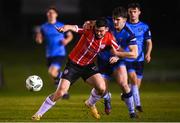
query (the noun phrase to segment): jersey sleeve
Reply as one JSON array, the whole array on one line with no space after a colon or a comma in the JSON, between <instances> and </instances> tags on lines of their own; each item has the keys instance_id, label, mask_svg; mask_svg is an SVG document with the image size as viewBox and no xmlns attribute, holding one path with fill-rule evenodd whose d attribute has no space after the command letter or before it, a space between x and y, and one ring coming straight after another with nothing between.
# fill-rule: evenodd
<instances>
[{"instance_id":1,"label":"jersey sleeve","mask_svg":"<svg viewBox=\"0 0 180 123\"><path fill-rule=\"evenodd\" d=\"M78 34L82 34L86 31L82 28L77 27L77 32Z\"/></svg>"},{"instance_id":2,"label":"jersey sleeve","mask_svg":"<svg viewBox=\"0 0 180 123\"><path fill-rule=\"evenodd\" d=\"M128 45L137 45L137 41L135 40L137 40L134 34L130 35L129 34L128 42L129 40Z\"/></svg>"},{"instance_id":3,"label":"jersey sleeve","mask_svg":"<svg viewBox=\"0 0 180 123\"><path fill-rule=\"evenodd\" d=\"M109 34L108 46L109 45L115 48L116 49L120 48L119 47L119 46L116 41L114 36L110 33L109 32L110 36Z\"/></svg>"},{"instance_id":4,"label":"jersey sleeve","mask_svg":"<svg viewBox=\"0 0 180 123\"><path fill-rule=\"evenodd\" d=\"M144 35L144 39L147 41L149 39L151 39L151 32L148 26L147 27L147 28Z\"/></svg>"}]
</instances>

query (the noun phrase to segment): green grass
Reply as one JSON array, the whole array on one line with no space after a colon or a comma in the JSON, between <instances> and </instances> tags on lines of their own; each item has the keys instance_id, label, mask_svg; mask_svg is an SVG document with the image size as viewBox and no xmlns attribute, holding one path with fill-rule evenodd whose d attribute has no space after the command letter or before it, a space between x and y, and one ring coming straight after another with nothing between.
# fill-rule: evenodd
<instances>
[{"instance_id":1,"label":"green grass","mask_svg":"<svg viewBox=\"0 0 180 123\"><path fill-rule=\"evenodd\" d=\"M16 48L12 49L0 48L1 55L0 60L1 64L3 65L4 71L5 86L0 89L0 121L3 122L7 121L11 122L16 121L31 121L31 117L37 110L46 97L48 95L53 92L55 88L51 81L50 77L48 75L43 52L42 47L40 49L35 46L31 49L27 49L20 46L19 50ZM129 119L128 112L126 107L124 103L120 99L120 89L114 81L110 85L110 90L112 93L112 113L108 116L104 114L102 99L97 105L102 117L99 121L142 121L140 122L147 121L155 122L158 121L180 121L180 88L180 82L150 82L146 81L148 82L143 82L141 89L141 99L143 106L144 112L140 114L140 118L136 120ZM50 121L98 121L91 117L87 110L84 106L83 100L87 99L89 95L91 89L80 79L71 87L70 92L71 96L69 101L64 100L57 102L56 106L46 113L42 119L41 122ZM43 89L39 92L29 92L25 87L25 80L28 76L33 74L37 74L44 80L44 85ZM158 68L162 68L164 69L163 65L155 64ZM154 69L153 64L149 65L149 69ZM155 58L158 62L158 53ZM162 56L162 59L165 59L165 56ZM179 60L176 56L177 60Z\"/></svg>"},{"instance_id":2,"label":"green grass","mask_svg":"<svg viewBox=\"0 0 180 123\"><path fill-rule=\"evenodd\" d=\"M112 112L109 116L104 114L103 100L98 102L97 106L102 116L102 118L98 121L142 121L180 121L180 116L179 118L180 110L180 95L179 97L180 92L179 90L180 84L176 82L170 83L144 83L141 90L141 98L144 110L144 113L139 114L140 118L136 120L130 120L128 114L127 109L123 101L120 100L119 95L120 90L115 83L110 84L110 89L112 93L112 108L113 106ZM31 117L37 110L48 94L54 90L52 89L43 89L39 92L30 92L26 90L22 91L21 93L17 91L18 92L6 92L5 90L1 90L0 99L0 121L31 121ZM70 92L71 96L69 100L64 100L57 102L56 106L46 113L42 119L41 122L50 121L96 121L88 112L88 111L84 106L83 100L87 99L89 95L90 88L80 80L71 88Z\"/></svg>"}]
</instances>

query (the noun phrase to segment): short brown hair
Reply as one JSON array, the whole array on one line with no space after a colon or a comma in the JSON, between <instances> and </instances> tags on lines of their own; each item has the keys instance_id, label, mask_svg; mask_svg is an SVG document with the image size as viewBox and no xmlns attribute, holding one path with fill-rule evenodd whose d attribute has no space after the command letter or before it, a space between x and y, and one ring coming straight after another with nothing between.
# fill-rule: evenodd
<instances>
[{"instance_id":1,"label":"short brown hair","mask_svg":"<svg viewBox=\"0 0 180 123\"><path fill-rule=\"evenodd\" d=\"M128 17L127 10L123 7L120 6L120 7L115 8L112 13L112 16L115 17L120 17L127 18Z\"/></svg>"},{"instance_id":2,"label":"short brown hair","mask_svg":"<svg viewBox=\"0 0 180 123\"><path fill-rule=\"evenodd\" d=\"M50 6L46 11L46 13L51 10L54 10L58 15L59 13L58 9L54 6Z\"/></svg>"}]
</instances>

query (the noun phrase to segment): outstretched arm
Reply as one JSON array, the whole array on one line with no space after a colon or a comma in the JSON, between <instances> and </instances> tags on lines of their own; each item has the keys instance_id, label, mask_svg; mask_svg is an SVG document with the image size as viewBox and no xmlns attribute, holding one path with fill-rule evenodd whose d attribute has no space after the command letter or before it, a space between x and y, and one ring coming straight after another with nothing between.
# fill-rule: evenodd
<instances>
[{"instance_id":1,"label":"outstretched arm","mask_svg":"<svg viewBox=\"0 0 180 123\"><path fill-rule=\"evenodd\" d=\"M69 31L78 32L78 26L76 25L65 25L62 27L56 29L60 32L65 32Z\"/></svg>"},{"instance_id":2,"label":"outstretched arm","mask_svg":"<svg viewBox=\"0 0 180 123\"><path fill-rule=\"evenodd\" d=\"M137 58L138 54L138 49L137 45L130 45L129 47L130 51L128 52L124 51L120 51L116 50L113 46L112 49L112 53L117 56L123 58Z\"/></svg>"}]
</instances>

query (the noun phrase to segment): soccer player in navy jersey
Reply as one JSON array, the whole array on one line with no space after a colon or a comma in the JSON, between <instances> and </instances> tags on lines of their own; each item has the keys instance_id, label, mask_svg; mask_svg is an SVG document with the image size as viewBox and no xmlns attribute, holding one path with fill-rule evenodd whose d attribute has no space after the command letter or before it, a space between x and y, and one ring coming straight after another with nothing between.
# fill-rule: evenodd
<instances>
[{"instance_id":1,"label":"soccer player in navy jersey","mask_svg":"<svg viewBox=\"0 0 180 123\"><path fill-rule=\"evenodd\" d=\"M111 52L106 51L99 53L98 58L98 65L102 75L103 75L106 81L107 81L111 74L115 78L120 87L122 88L123 94L124 99L129 111L130 117L131 118L135 118L137 117L134 109L134 103L131 90L128 86L128 80L126 68L125 59L127 59L130 61L135 59L137 55L137 48L136 39L130 27L126 24L127 16L127 12L125 8L121 7L118 7L113 10L112 18L107 18L109 25L110 30L113 34L118 44L121 48L122 51L118 52L119 51L113 50L114 55L113 53L112 55ZM106 112L108 112L108 103L109 97L105 95L105 102ZM118 55L119 59L117 62L115 62L113 61Z\"/></svg>"},{"instance_id":2,"label":"soccer player in navy jersey","mask_svg":"<svg viewBox=\"0 0 180 123\"><path fill-rule=\"evenodd\" d=\"M62 65L65 61L66 55L66 50L65 46L73 39L73 36L71 32L63 33L58 32L56 28L58 28L63 26L65 25L61 22L57 21L58 13L57 9L54 7L49 7L46 13L47 18L47 22L41 25L40 29L36 29L35 41L40 44L44 42L43 41L45 42L46 54L47 63L48 67L48 72L50 75L54 80L55 85L58 85L60 77L61 77L61 69ZM69 96L70 95L66 94L65 93L64 98L68 98Z\"/></svg>"},{"instance_id":3,"label":"soccer player in navy jersey","mask_svg":"<svg viewBox=\"0 0 180 123\"><path fill-rule=\"evenodd\" d=\"M143 76L144 63L144 59L148 64L151 60L152 42L151 37L151 33L148 25L140 20L141 8L139 3L132 3L128 5L128 10L129 20L128 24L131 28L136 36L138 48L138 58L133 61L126 61L126 64L129 77L131 84L130 84L133 95L134 100L135 102L136 108L139 112L143 112L140 100L140 95L138 89L140 87Z\"/></svg>"}]
</instances>

